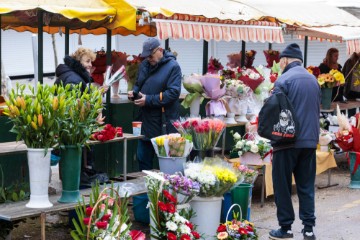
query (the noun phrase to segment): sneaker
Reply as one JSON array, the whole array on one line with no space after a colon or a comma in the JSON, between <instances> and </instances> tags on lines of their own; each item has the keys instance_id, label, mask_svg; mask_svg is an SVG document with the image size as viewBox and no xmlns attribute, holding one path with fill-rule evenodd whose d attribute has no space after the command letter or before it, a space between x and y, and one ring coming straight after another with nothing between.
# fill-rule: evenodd
<instances>
[{"instance_id":1,"label":"sneaker","mask_svg":"<svg viewBox=\"0 0 360 240\"><path fill-rule=\"evenodd\" d=\"M272 239L293 239L293 232L290 230L287 231L280 229L276 230L271 230L269 234L269 238Z\"/></svg>"},{"instance_id":2,"label":"sneaker","mask_svg":"<svg viewBox=\"0 0 360 240\"><path fill-rule=\"evenodd\" d=\"M304 240L316 240L316 237L313 231L309 232L305 232L303 228L302 232L304 237Z\"/></svg>"}]
</instances>

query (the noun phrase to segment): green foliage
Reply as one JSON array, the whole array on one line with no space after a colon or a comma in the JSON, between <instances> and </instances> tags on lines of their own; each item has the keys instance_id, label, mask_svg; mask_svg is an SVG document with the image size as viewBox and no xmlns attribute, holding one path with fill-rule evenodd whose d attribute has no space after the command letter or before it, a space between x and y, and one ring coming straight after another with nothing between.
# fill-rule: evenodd
<instances>
[{"instance_id":1,"label":"green foliage","mask_svg":"<svg viewBox=\"0 0 360 240\"><path fill-rule=\"evenodd\" d=\"M25 183L16 183L11 185L7 187L4 187L4 176L3 171L1 165L0 166L1 181L0 186L0 203L12 202L23 201L29 199L30 194L29 190L29 184Z\"/></svg>"}]
</instances>

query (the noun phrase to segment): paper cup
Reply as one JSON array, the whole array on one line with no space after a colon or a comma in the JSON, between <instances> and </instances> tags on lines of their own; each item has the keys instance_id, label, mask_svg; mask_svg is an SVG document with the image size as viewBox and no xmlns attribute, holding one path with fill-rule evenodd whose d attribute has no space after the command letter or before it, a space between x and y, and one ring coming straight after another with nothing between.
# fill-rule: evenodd
<instances>
[{"instance_id":1,"label":"paper cup","mask_svg":"<svg viewBox=\"0 0 360 240\"><path fill-rule=\"evenodd\" d=\"M141 128L142 122L132 122L133 131L133 135L137 136L141 135Z\"/></svg>"}]
</instances>

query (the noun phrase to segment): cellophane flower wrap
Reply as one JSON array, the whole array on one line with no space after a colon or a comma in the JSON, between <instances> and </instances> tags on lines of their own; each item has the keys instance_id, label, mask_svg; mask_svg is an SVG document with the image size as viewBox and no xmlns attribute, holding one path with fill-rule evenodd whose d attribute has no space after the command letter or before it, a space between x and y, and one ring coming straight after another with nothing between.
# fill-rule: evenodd
<instances>
[{"instance_id":1,"label":"cellophane flower wrap","mask_svg":"<svg viewBox=\"0 0 360 240\"><path fill-rule=\"evenodd\" d=\"M233 165L234 170L240 174L244 177L243 182L243 183L254 184L255 181L258 175L258 170L248 167L249 166L242 165L238 162L234 162Z\"/></svg>"},{"instance_id":2,"label":"cellophane flower wrap","mask_svg":"<svg viewBox=\"0 0 360 240\"><path fill-rule=\"evenodd\" d=\"M144 177L148 193L150 211L150 215L152 222L150 226L151 230L151 237L155 239L171 239L178 240L189 239L191 240L196 239L200 239L200 234L196 230L194 225L189 220L193 214L193 212L184 208L178 210L178 201L176 196L170 193L169 188L170 182L166 180L162 174L148 171L143 171L149 175Z\"/></svg>"},{"instance_id":3,"label":"cellophane flower wrap","mask_svg":"<svg viewBox=\"0 0 360 240\"><path fill-rule=\"evenodd\" d=\"M138 57L137 55L132 55L133 59L127 61L126 70L127 79L128 87L128 91L131 91L137 79L138 74L138 70L140 65L142 61L142 59L139 53Z\"/></svg>"},{"instance_id":4,"label":"cellophane flower wrap","mask_svg":"<svg viewBox=\"0 0 360 240\"><path fill-rule=\"evenodd\" d=\"M189 92L184 99L181 104L184 108L189 108L191 103L197 98L200 97L200 103L202 102L204 98L202 95L204 92L203 86L200 80L200 79L202 76L201 75L193 74L189 76L184 78L183 83L184 88Z\"/></svg>"},{"instance_id":5,"label":"cellophane flower wrap","mask_svg":"<svg viewBox=\"0 0 360 240\"><path fill-rule=\"evenodd\" d=\"M184 133L192 135L192 139L194 146L194 148L198 150L205 150L212 149L217 143L226 126L226 125L222 120L215 118L203 118L205 119L197 118L188 118L183 120L173 121L173 125L180 133Z\"/></svg>"},{"instance_id":6,"label":"cellophane flower wrap","mask_svg":"<svg viewBox=\"0 0 360 240\"><path fill-rule=\"evenodd\" d=\"M205 108L206 110L206 115L209 116L217 116L226 115L227 111L225 104L225 103L221 98L225 93L226 91L224 82L220 76L221 75L207 74L200 78L200 80L203 86L206 96L211 99L207 104Z\"/></svg>"},{"instance_id":7,"label":"cellophane flower wrap","mask_svg":"<svg viewBox=\"0 0 360 240\"><path fill-rule=\"evenodd\" d=\"M232 187L236 184L240 183L241 176L235 172L231 165L218 158L206 158L203 162L199 163L189 162L186 165L184 170L185 176L193 180L193 181L197 181L200 185L200 190L199 197L220 197Z\"/></svg>"},{"instance_id":8,"label":"cellophane flower wrap","mask_svg":"<svg viewBox=\"0 0 360 240\"><path fill-rule=\"evenodd\" d=\"M184 204L189 202L193 197L198 195L200 190L200 185L198 182L194 181L187 177L182 175L182 173L178 173L170 175L168 174L164 174L164 177L166 181L166 185L169 187L169 191L171 191L177 198L178 205L179 204Z\"/></svg>"},{"instance_id":9,"label":"cellophane flower wrap","mask_svg":"<svg viewBox=\"0 0 360 240\"><path fill-rule=\"evenodd\" d=\"M243 137L237 132L230 131L233 136L234 142L235 144L233 148L230 153L231 158L232 157L241 157L244 153L249 152L255 153L260 155L262 159L266 157L267 155L271 153L271 149L272 149L271 145L264 140L259 140L255 138L253 138L250 140Z\"/></svg>"},{"instance_id":10,"label":"cellophane flower wrap","mask_svg":"<svg viewBox=\"0 0 360 240\"><path fill-rule=\"evenodd\" d=\"M226 223L220 224L217 230L216 239L229 240L256 240L258 239L258 235L255 228L254 223L250 222L246 220L239 220L235 215L235 219L231 221L227 221Z\"/></svg>"},{"instance_id":11,"label":"cellophane flower wrap","mask_svg":"<svg viewBox=\"0 0 360 240\"><path fill-rule=\"evenodd\" d=\"M266 59L267 65L267 67L271 68L272 67L274 63L279 63L280 59L280 52L276 50L268 49L270 50L265 50L263 51Z\"/></svg>"},{"instance_id":12,"label":"cellophane flower wrap","mask_svg":"<svg viewBox=\"0 0 360 240\"><path fill-rule=\"evenodd\" d=\"M113 185L110 187L101 189L98 183L92 187L92 191L90 197L90 203L86 205L84 198L80 201L75 209L78 219L73 218L72 221L76 229L71 231L71 235L73 239L109 240L114 240L118 239L125 240L131 240L130 231L131 224L129 221L129 217L127 208L128 202L127 197L123 198L120 198L119 194L119 188L115 189Z\"/></svg>"},{"instance_id":13,"label":"cellophane flower wrap","mask_svg":"<svg viewBox=\"0 0 360 240\"><path fill-rule=\"evenodd\" d=\"M190 153L193 147L193 142L192 144L191 138L187 138L186 136L182 136L181 134L167 134L169 135L164 135L153 138L151 140L153 146L156 154L161 157L187 157Z\"/></svg>"}]
</instances>

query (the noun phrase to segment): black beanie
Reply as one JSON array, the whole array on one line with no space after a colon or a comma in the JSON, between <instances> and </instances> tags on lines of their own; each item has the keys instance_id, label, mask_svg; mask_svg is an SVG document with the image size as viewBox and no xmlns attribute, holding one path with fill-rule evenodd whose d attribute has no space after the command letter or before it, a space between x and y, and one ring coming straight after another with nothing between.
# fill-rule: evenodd
<instances>
[{"instance_id":1,"label":"black beanie","mask_svg":"<svg viewBox=\"0 0 360 240\"><path fill-rule=\"evenodd\" d=\"M294 43L293 43L289 45L281 52L280 57L281 59L282 57L295 58L301 60L303 63L303 57L302 53L298 44Z\"/></svg>"}]
</instances>

